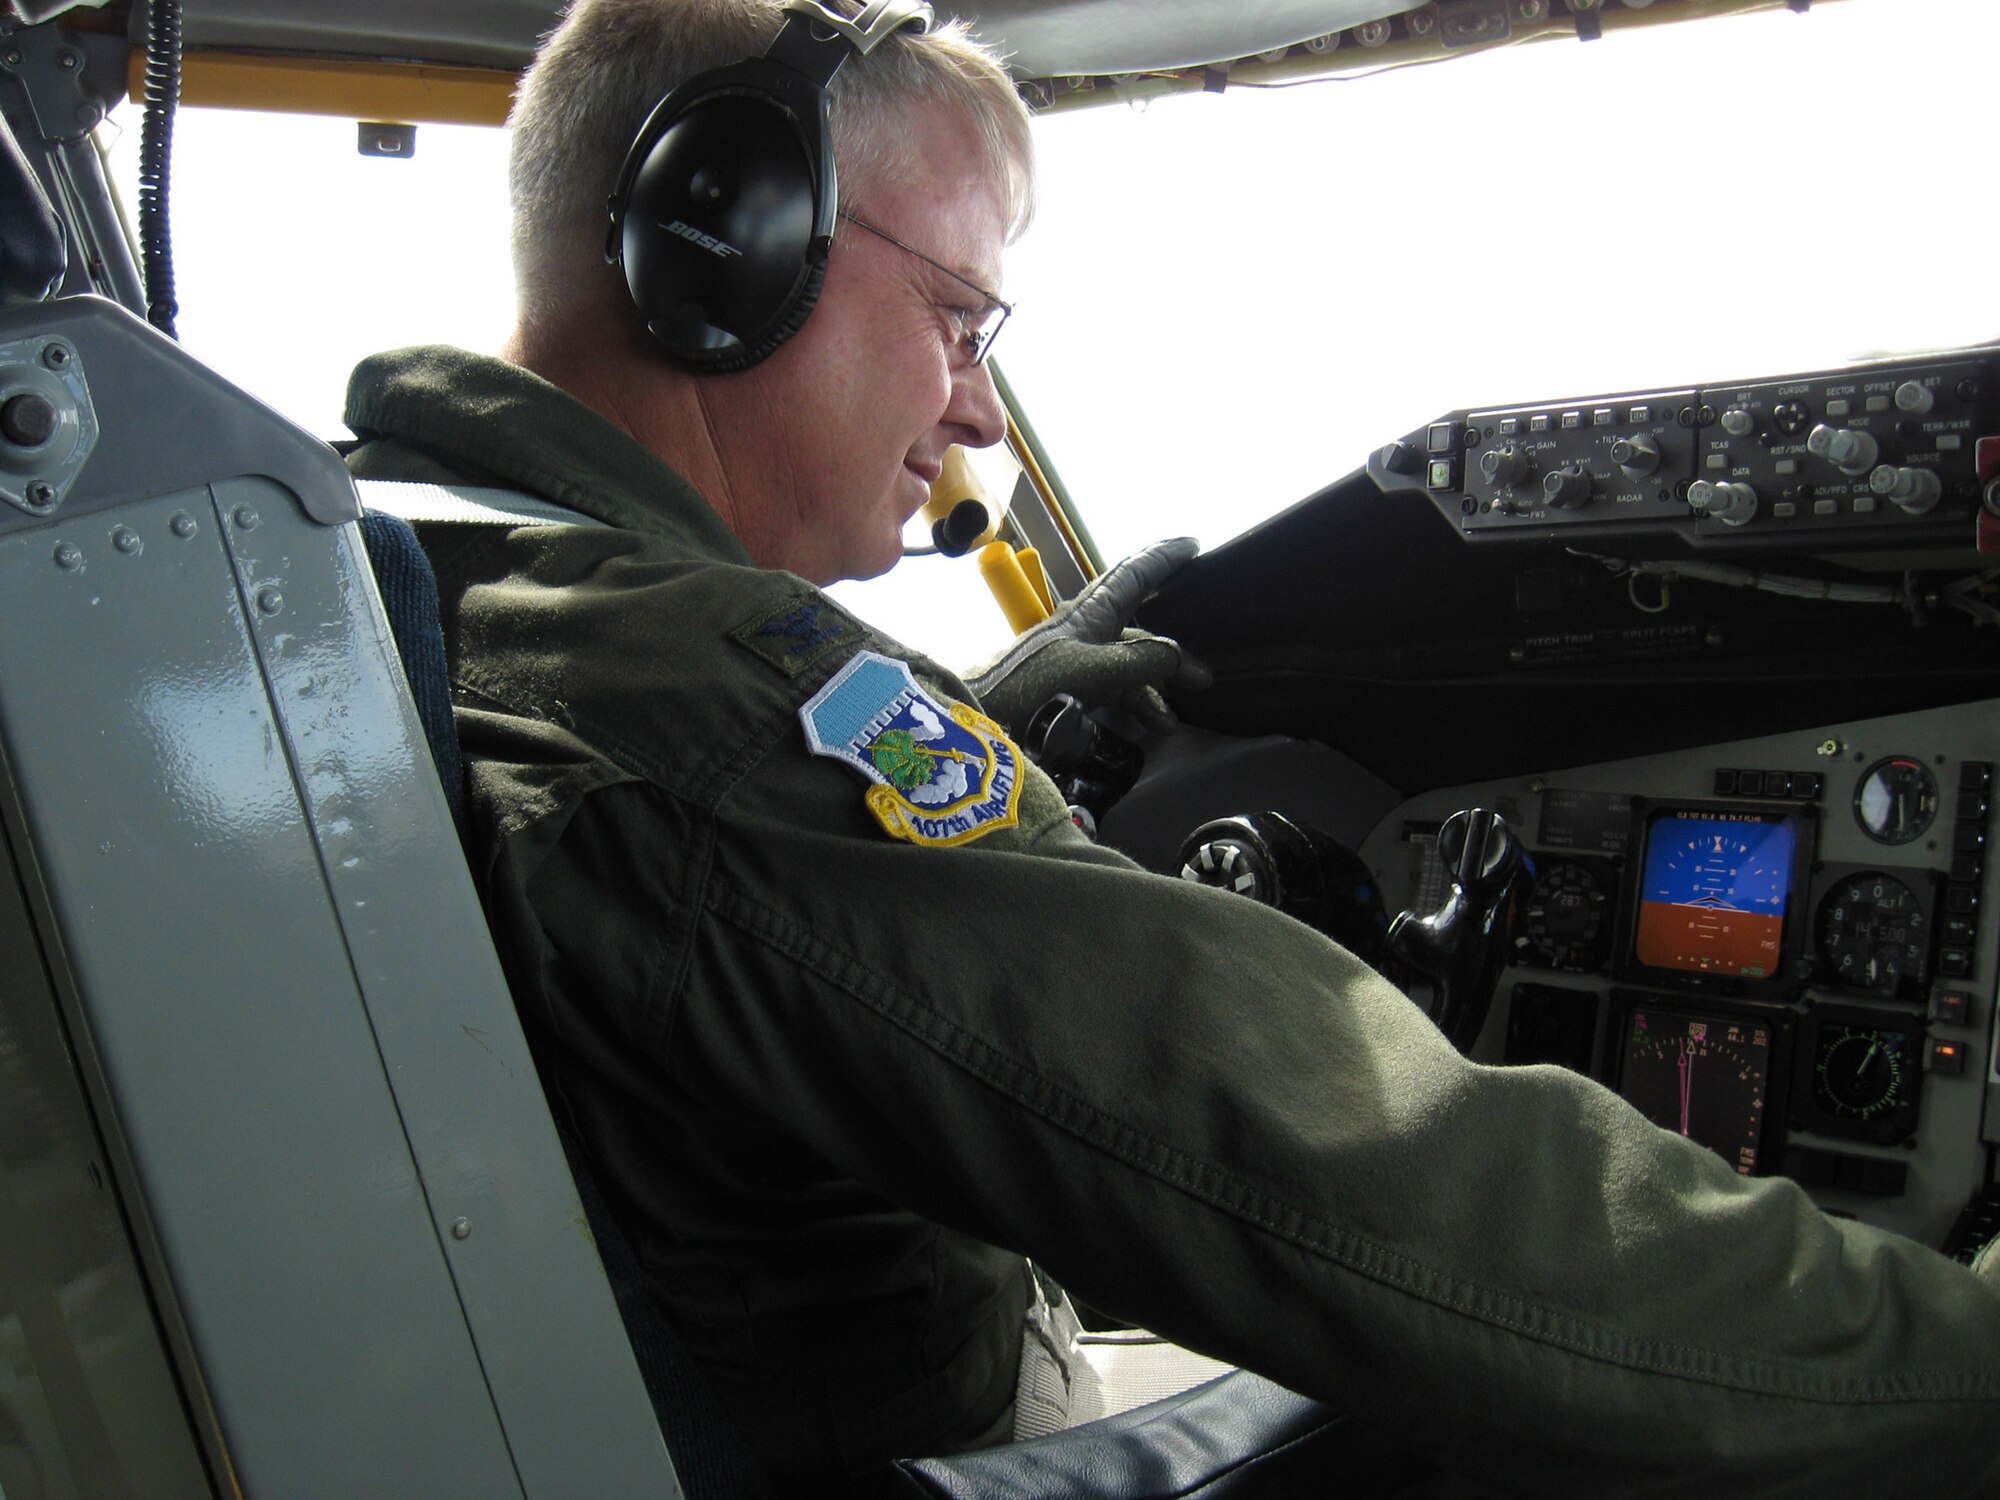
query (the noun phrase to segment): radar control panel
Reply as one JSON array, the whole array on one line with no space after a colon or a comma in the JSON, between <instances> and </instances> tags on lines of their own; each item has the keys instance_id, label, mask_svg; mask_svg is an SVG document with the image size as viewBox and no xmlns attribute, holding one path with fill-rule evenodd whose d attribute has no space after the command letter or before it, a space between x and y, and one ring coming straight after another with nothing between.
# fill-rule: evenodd
<instances>
[{"instance_id":1,"label":"radar control panel","mask_svg":"<svg viewBox=\"0 0 2000 1500\"><path fill-rule=\"evenodd\" d=\"M1982 349L1775 378L1619 393L1454 411L1373 452L1367 469L1379 488L1427 496L1468 540L1545 539L1617 541L1668 535L1692 549L1825 551L1975 546L1980 515L2000 525L2000 349Z\"/></svg>"}]
</instances>

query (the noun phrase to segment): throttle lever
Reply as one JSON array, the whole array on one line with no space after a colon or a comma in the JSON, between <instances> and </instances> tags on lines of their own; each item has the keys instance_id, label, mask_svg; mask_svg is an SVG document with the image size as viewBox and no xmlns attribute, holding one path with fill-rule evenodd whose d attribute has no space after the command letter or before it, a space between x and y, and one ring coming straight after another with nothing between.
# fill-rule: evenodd
<instances>
[{"instance_id":1,"label":"throttle lever","mask_svg":"<svg viewBox=\"0 0 2000 1500\"><path fill-rule=\"evenodd\" d=\"M1439 830L1437 850L1447 872L1448 890L1442 905L1428 916L1405 910L1392 922L1386 939L1392 955L1433 980L1435 993L1427 1014L1460 1052L1469 1052L1483 1026L1506 953L1504 937L1513 900L1530 872L1522 847L1502 816L1487 809L1476 808L1455 813Z\"/></svg>"}]
</instances>

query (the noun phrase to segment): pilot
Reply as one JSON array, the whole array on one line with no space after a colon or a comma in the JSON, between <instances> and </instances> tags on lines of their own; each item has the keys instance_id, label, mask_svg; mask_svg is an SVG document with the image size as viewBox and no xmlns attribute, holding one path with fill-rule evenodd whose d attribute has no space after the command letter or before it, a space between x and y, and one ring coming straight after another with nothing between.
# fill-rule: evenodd
<instances>
[{"instance_id":1,"label":"pilot","mask_svg":"<svg viewBox=\"0 0 2000 1500\"><path fill-rule=\"evenodd\" d=\"M1002 253L1031 202L1028 121L1000 65L954 25L894 34L832 76L840 209L816 307L745 368L715 369L665 347L606 247L605 203L656 100L691 75L765 53L785 16L775 0L578 0L527 74L514 114L511 164L519 324L500 359L429 347L372 357L354 373L349 410L362 475L504 484L607 524L516 528L438 557L472 804L471 862L554 1107L581 1142L668 1319L784 1493L822 1494L888 1460L1010 1438L1036 1266L1082 1301L1360 1416L1484 1487L1545 1495L1959 1495L2000 1479L2000 1288L1918 1244L1822 1213L1789 1182L1749 1179L1567 1070L1472 1065L1398 991L1318 933L1232 895L1147 873L1076 831L1059 796L969 684L854 618L818 586L887 570L948 446L999 442L1004 414L984 357L1004 292Z\"/></svg>"}]
</instances>

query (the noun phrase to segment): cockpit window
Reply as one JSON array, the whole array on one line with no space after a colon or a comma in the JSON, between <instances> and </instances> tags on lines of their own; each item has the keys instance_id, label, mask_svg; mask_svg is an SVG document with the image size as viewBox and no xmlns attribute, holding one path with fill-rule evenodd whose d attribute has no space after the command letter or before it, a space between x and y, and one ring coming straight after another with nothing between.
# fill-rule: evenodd
<instances>
[{"instance_id":1,"label":"cockpit window","mask_svg":"<svg viewBox=\"0 0 2000 1500\"><path fill-rule=\"evenodd\" d=\"M386 348L438 341L492 353L512 327L513 295L508 253L504 131L479 127L421 125L408 159L362 156L354 121L310 116L183 108L176 116L171 194L180 339L191 352L318 436L345 437L341 419L348 373L359 358ZM109 168L125 204L135 205L141 110L129 101L113 114L107 135Z\"/></svg>"},{"instance_id":2,"label":"cockpit window","mask_svg":"<svg viewBox=\"0 0 2000 1500\"><path fill-rule=\"evenodd\" d=\"M1844 0L1699 22L1611 29L1597 42L1546 41L1338 81L1187 95L1040 116L1040 213L1007 261L1006 296L1021 305L998 359L1107 561L1163 536L1191 534L1214 547L1355 469L1371 449L1448 409L1785 374L1836 365L1871 352L1952 346L2000 337L2000 281L1989 273L2000 208L1985 186L1991 58L2000 54L2000 5L1990 0ZM491 352L511 325L502 131L423 125L408 161L360 157L353 122L184 109L177 128L173 198L183 339L189 348L314 432L336 437L346 376L356 358L380 348L438 340ZM922 559L841 595L905 642L956 665L996 651L1008 633L969 560ZM112 162L130 203L139 115L127 105Z\"/></svg>"},{"instance_id":3,"label":"cockpit window","mask_svg":"<svg viewBox=\"0 0 2000 1500\"><path fill-rule=\"evenodd\" d=\"M1023 308L999 358L1107 558L1180 532L1214 546L1359 466L1371 449L1452 408L1783 374L1837 365L1873 352L1962 345L2000 336L2000 280L1990 273L2000 209L1989 189L1991 59L2000 53L2000 7L1991 0L1845 0L1683 24L1623 28L1590 43L1556 39L1354 79L1045 114L1036 125L1042 175L1037 223L1008 259L1007 287Z\"/></svg>"}]
</instances>

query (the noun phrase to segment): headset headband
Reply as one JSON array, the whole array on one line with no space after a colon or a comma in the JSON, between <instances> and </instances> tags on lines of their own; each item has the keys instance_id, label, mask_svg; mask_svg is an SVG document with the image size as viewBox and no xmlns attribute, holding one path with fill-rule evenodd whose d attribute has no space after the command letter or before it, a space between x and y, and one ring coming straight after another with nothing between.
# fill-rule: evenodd
<instances>
[{"instance_id":1,"label":"headset headband","mask_svg":"<svg viewBox=\"0 0 2000 1500\"><path fill-rule=\"evenodd\" d=\"M786 22L764 56L792 68L824 88L849 55L866 56L891 35L914 24L919 33L927 33L934 23L934 10L927 0L870 0L851 22L841 16L824 0L785 0ZM843 40L846 48L828 45ZM832 35L818 34L823 27Z\"/></svg>"}]
</instances>

